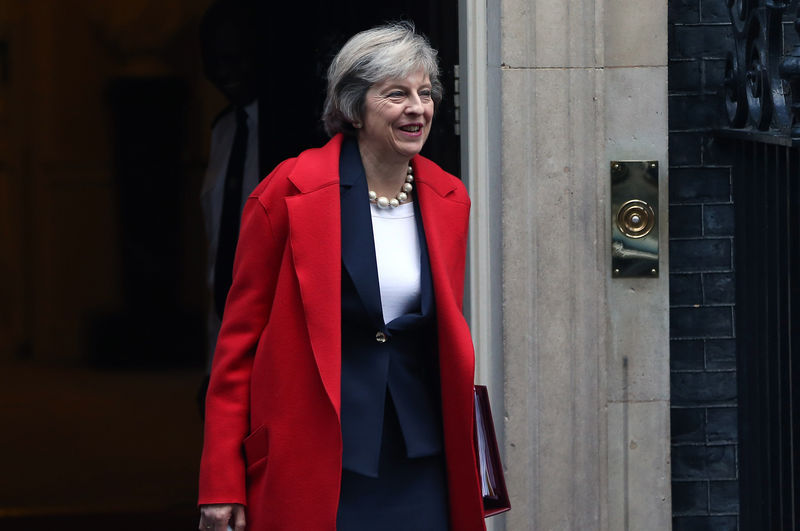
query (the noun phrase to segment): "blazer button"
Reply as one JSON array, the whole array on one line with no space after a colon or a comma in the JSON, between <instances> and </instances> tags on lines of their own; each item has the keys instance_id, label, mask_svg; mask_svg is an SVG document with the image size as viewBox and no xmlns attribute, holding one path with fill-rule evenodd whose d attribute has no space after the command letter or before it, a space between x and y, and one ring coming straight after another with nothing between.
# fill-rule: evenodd
<instances>
[{"instance_id":1,"label":"blazer button","mask_svg":"<svg viewBox=\"0 0 800 531\"><path fill-rule=\"evenodd\" d=\"M375 337L377 342L381 343L385 343L387 341L387 337L386 336L382 331L378 331Z\"/></svg>"}]
</instances>

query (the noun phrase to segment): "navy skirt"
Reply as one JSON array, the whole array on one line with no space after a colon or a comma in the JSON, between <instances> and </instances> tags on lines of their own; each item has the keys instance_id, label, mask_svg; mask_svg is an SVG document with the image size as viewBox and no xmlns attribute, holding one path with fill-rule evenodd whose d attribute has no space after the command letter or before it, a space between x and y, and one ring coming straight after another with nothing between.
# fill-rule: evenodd
<instances>
[{"instance_id":1,"label":"navy skirt","mask_svg":"<svg viewBox=\"0 0 800 531\"><path fill-rule=\"evenodd\" d=\"M343 469L339 506L337 517L337 531L407 531L411 529L418 531L448 531L448 499L444 455L408 459L395 409L387 391L379 471L379 478L373 478Z\"/></svg>"}]
</instances>

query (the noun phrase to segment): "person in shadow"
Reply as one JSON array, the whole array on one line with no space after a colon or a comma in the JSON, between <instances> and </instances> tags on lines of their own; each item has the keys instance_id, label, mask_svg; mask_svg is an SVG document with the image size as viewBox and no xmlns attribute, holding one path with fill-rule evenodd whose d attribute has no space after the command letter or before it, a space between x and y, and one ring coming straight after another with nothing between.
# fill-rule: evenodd
<instances>
[{"instance_id":1,"label":"person in shadow","mask_svg":"<svg viewBox=\"0 0 800 531\"><path fill-rule=\"evenodd\" d=\"M231 285L233 259L238 238L240 217L245 200L260 181L259 162L257 43L253 2L246 0L216 0L204 14L200 27L200 37L203 66L206 77L228 100L229 104L217 117L212 126L209 161L201 193L201 201L208 244L207 271L206 277L211 299L207 318L208 346L208 367L210 368L228 291ZM198 401L202 415L208 378L206 378L198 394Z\"/></svg>"}]
</instances>

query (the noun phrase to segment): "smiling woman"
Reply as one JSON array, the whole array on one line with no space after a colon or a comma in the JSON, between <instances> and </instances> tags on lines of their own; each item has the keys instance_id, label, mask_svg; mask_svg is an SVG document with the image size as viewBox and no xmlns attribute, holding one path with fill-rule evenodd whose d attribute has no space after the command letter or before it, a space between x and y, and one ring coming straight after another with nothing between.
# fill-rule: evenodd
<instances>
[{"instance_id":1,"label":"smiling woman","mask_svg":"<svg viewBox=\"0 0 800 531\"><path fill-rule=\"evenodd\" d=\"M253 530L398 531L417 528L432 531L483 531L483 508L472 445L474 352L462 310L469 200L462 182L419 154L429 136L435 108L442 96L436 52L407 22L376 27L351 37L331 63L323 122L332 138L323 148L308 150L280 164L250 196L244 210L232 285L215 354L207 400L205 438L200 477L201 529Z\"/></svg>"},{"instance_id":2,"label":"smiling woman","mask_svg":"<svg viewBox=\"0 0 800 531\"><path fill-rule=\"evenodd\" d=\"M407 165L408 160L421 151L430 131L434 108L430 78L422 69L400 79L389 79L373 85L366 93L363 124L359 121L354 126L359 128L358 141L362 159L367 164L385 164L397 159L398 164ZM368 168L367 175L369 181L371 172L375 183L370 182L370 189L385 188L392 188L390 176L379 171L370 172Z\"/></svg>"}]
</instances>

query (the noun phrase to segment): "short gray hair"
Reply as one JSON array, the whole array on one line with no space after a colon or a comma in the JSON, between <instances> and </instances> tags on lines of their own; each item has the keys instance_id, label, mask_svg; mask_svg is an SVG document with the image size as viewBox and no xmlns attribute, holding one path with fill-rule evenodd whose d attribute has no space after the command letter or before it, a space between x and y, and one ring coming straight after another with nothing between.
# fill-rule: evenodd
<instances>
[{"instance_id":1,"label":"short gray hair","mask_svg":"<svg viewBox=\"0 0 800 531\"><path fill-rule=\"evenodd\" d=\"M421 69L428 75L432 88L432 98L436 106L441 102L443 91L439 76L437 52L423 35L416 33L412 22L396 22L375 27L358 33L349 39L334 58L328 70L327 93L322 118L326 132L331 136L341 132L354 134L353 122L362 121L367 90L374 84L388 79L403 78Z\"/></svg>"}]
</instances>

